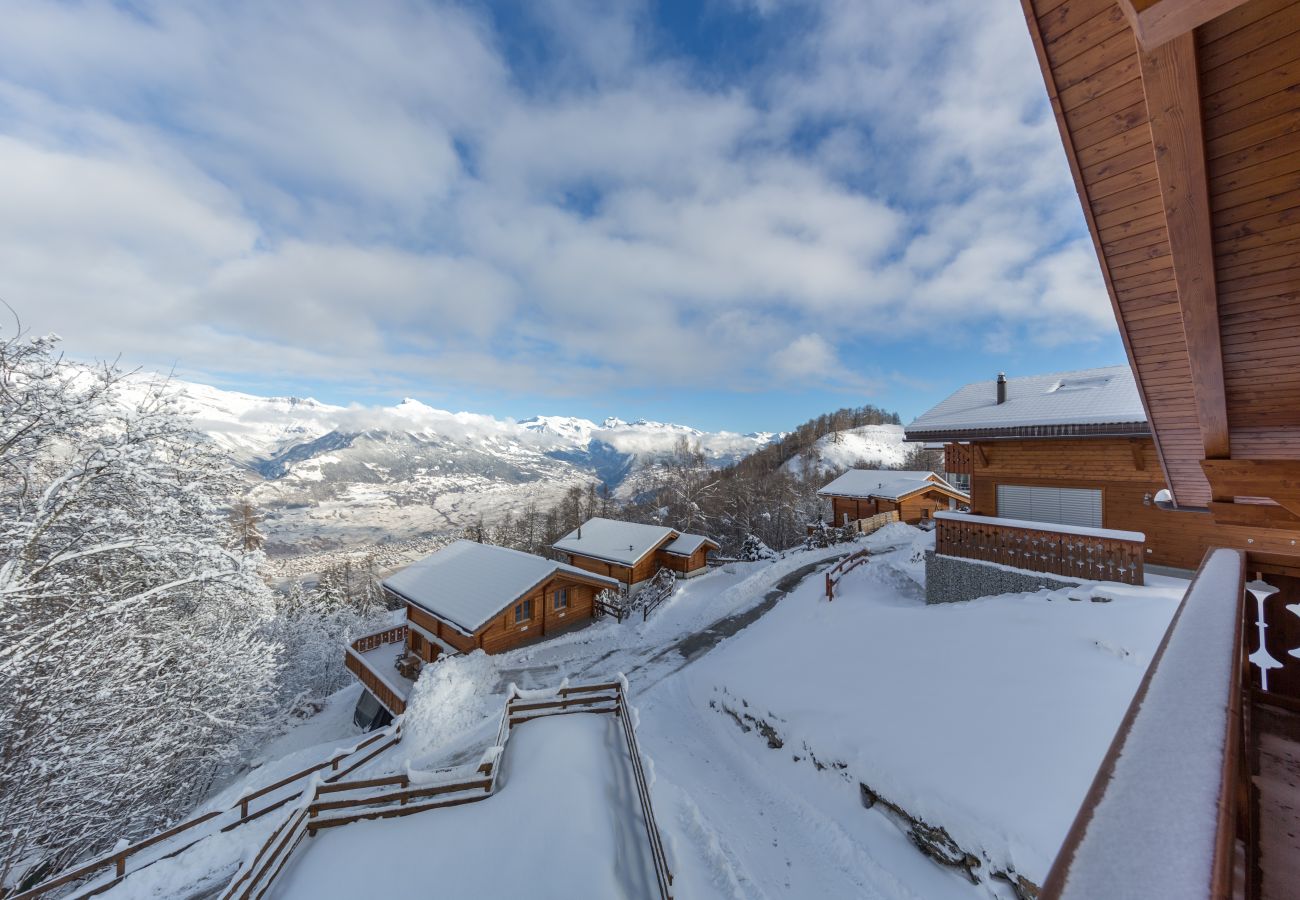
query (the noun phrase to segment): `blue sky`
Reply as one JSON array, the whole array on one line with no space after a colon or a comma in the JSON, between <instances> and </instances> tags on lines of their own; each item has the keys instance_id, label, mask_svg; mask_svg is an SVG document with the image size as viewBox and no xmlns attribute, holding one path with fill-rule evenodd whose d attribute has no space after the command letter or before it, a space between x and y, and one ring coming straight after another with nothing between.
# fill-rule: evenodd
<instances>
[{"instance_id":1,"label":"blue sky","mask_svg":"<svg viewBox=\"0 0 1300 900\"><path fill-rule=\"evenodd\" d=\"M0 294L34 331L61 333L71 355L124 361L258 394L309 394L327 402L381 404L410 395L436 406L521 418L537 413L670 420L708 429L780 430L831 408L872 402L911 417L970 379L1118 363L1125 359L1017 3L738 0L465 4L425 2L44 3L8 3L0 50Z\"/></svg>"}]
</instances>

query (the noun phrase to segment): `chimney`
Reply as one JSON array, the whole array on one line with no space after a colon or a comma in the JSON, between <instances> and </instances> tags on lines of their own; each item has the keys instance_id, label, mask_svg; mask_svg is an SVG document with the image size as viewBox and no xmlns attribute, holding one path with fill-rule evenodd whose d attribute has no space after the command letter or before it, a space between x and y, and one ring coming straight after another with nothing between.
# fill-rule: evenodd
<instances>
[{"instance_id":1,"label":"chimney","mask_svg":"<svg viewBox=\"0 0 1300 900\"><path fill-rule=\"evenodd\" d=\"M996 403L1000 405L1006 402L1007 383L1005 373L999 373L997 377L996 386Z\"/></svg>"}]
</instances>

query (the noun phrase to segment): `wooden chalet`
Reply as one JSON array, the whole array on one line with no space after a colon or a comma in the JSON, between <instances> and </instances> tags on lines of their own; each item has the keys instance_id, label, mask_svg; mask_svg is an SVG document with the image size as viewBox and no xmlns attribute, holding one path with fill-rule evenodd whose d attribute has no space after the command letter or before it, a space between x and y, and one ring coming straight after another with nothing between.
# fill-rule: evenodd
<instances>
[{"instance_id":1,"label":"wooden chalet","mask_svg":"<svg viewBox=\"0 0 1300 900\"><path fill-rule=\"evenodd\" d=\"M691 577L706 571L708 554L719 550L721 545L706 536L681 532L671 528L593 517L553 545L571 566L617 580L628 590L635 589L652 578L660 569L668 568L679 577Z\"/></svg>"},{"instance_id":2,"label":"wooden chalet","mask_svg":"<svg viewBox=\"0 0 1300 900\"><path fill-rule=\"evenodd\" d=\"M348 667L393 715L401 714L420 663L434 661L441 653L469 652L479 649L495 654L588 623L596 614L596 596L603 590L618 590L621 584L614 579L520 551L462 540L454 543L397 572L382 582L382 590L405 605L405 624L356 641L346 654Z\"/></svg>"},{"instance_id":3,"label":"wooden chalet","mask_svg":"<svg viewBox=\"0 0 1300 900\"><path fill-rule=\"evenodd\" d=\"M1026 21L1149 427L1140 464L1168 494L1152 497L1152 546L1209 548L1115 738L1039 897L1281 898L1297 896L1300 871L1300 600L1300 2L1290 0L1022 0Z\"/></svg>"},{"instance_id":4,"label":"wooden chalet","mask_svg":"<svg viewBox=\"0 0 1300 900\"><path fill-rule=\"evenodd\" d=\"M830 500L832 507L831 524L839 528L884 513L897 511L901 521L913 524L931 519L935 512L967 506L972 498L954 487L935 472L868 469L850 469L818 491L818 495Z\"/></svg>"}]
</instances>

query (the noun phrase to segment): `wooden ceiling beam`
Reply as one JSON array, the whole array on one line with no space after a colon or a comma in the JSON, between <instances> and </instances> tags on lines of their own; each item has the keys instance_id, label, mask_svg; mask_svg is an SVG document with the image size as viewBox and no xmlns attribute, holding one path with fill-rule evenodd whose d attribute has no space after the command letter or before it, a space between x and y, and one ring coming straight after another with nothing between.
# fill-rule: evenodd
<instances>
[{"instance_id":1,"label":"wooden ceiling beam","mask_svg":"<svg viewBox=\"0 0 1300 900\"><path fill-rule=\"evenodd\" d=\"M1229 458L1230 447L1204 144L1195 45L1189 31L1152 50L1140 52L1142 80L1146 97L1180 310L1192 374L1192 383L1206 460Z\"/></svg>"},{"instance_id":2,"label":"wooden ceiling beam","mask_svg":"<svg viewBox=\"0 0 1300 900\"><path fill-rule=\"evenodd\" d=\"M1226 513L1237 516L1272 517L1272 528L1284 524L1276 507L1260 506L1262 510L1275 510L1270 513L1245 513L1240 510L1226 511L1227 506L1247 507L1247 504L1225 503L1235 497L1268 498L1296 516L1300 516L1300 460L1208 459L1202 461L1202 468L1211 486L1212 494L1216 500L1210 504L1217 520L1226 521L1220 517ZM1250 524L1264 524L1261 520Z\"/></svg>"},{"instance_id":3,"label":"wooden ceiling beam","mask_svg":"<svg viewBox=\"0 0 1300 900\"><path fill-rule=\"evenodd\" d=\"M1209 506L1215 521L1220 524L1244 525L1258 527L1300 530L1300 516L1281 506L1212 501Z\"/></svg>"},{"instance_id":4,"label":"wooden ceiling beam","mask_svg":"<svg viewBox=\"0 0 1300 900\"><path fill-rule=\"evenodd\" d=\"M1145 50L1152 50L1173 39L1188 34L1195 28L1241 5L1247 0L1119 0L1119 4L1130 24L1141 47Z\"/></svg>"}]
</instances>

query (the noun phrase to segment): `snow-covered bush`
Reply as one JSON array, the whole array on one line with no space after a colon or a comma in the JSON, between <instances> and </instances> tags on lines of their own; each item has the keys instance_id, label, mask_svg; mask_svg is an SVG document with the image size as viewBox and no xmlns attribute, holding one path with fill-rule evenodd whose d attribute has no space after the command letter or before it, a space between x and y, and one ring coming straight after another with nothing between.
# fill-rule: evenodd
<instances>
[{"instance_id":1,"label":"snow-covered bush","mask_svg":"<svg viewBox=\"0 0 1300 900\"><path fill-rule=\"evenodd\" d=\"M31 878L164 825L205 795L223 768L235 763L272 708L278 648L262 634L275 609L271 593L256 573L261 552L246 552L231 536L229 503L241 492L237 470L176 409L163 382L129 404L116 394L123 373L109 365L91 368L66 364L56 354L57 337L0 339L0 699L0 819L7 837L0 851L0 885Z\"/></svg>"},{"instance_id":2,"label":"snow-covered bush","mask_svg":"<svg viewBox=\"0 0 1300 900\"><path fill-rule=\"evenodd\" d=\"M492 657L479 650L469 654L446 657L425 665L411 693L403 720L404 751L414 760L442 746L477 725L485 717L499 712L501 698L492 696L498 680L498 672Z\"/></svg>"},{"instance_id":3,"label":"snow-covered bush","mask_svg":"<svg viewBox=\"0 0 1300 900\"><path fill-rule=\"evenodd\" d=\"M754 534L748 534L745 539L738 554L740 560L749 561L758 561L776 558L777 554Z\"/></svg>"},{"instance_id":4,"label":"snow-covered bush","mask_svg":"<svg viewBox=\"0 0 1300 900\"><path fill-rule=\"evenodd\" d=\"M804 545L806 549L821 549L830 546L832 542L831 531L824 521L818 521L812 527L804 541Z\"/></svg>"}]
</instances>

